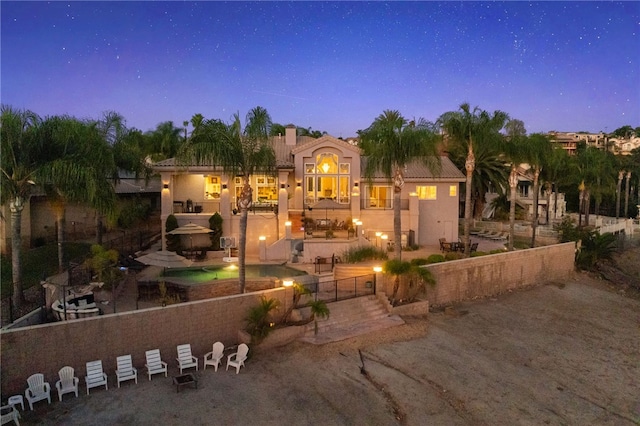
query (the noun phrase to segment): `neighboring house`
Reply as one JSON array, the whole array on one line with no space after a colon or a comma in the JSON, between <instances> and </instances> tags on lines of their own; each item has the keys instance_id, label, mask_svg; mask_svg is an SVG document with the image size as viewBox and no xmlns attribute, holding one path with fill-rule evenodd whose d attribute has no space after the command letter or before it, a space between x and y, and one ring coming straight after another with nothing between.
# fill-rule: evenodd
<instances>
[{"instance_id":1,"label":"neighboring house","mask_svg":"<svg viewBox=\"0 0 640 426\"><path fill-rule=\"evenodd\" d=\"M369 238L377 232L393 234L393 187L383 175L375 176L370 183L363 176L363 159L359 148L354 144L326 135L316 139L304 136L296 136L296 127L289 125L284 135L272 137L271 142L276 154L276 172L271 175L253 175L251 182L255 204L249 214L247 233L247 254L258 255L260 241L265 241L268 246L282 246L275 243L288 235L290 225L296 233L300 231L303 218L326 219L339 223L357 219L362 223L360 237ZM174 158L153 164L154 171L160 173L163 185L161 218L163 225L170 214L176 215L180 226L190 222L207 227L210 215L219 212L223 219L223 236L238 236L239 217L235 206L241 187L241 178L226 175L216 166L176 165ZM407 244L436 245L439 238L458 240L459 184L466 179L447 157L442 157L441 173L438 177L421 164L411 164L406 169L405 183L401 197L403 241Z\"/></svg>"},{"instance_id":2,"label":"neighboring house","mask_svg":"<svg viewBox=\"0 0 640 426\"><path fill-rule=\"evenodd\" d=\"M610 137L603 133L565 132L560 132L552 131L547 134L553 142L561 146L571 155L575 154L578 143L583 142L588 146L594 147L603 150L609 151L617 155L630 155L632 150L640 147L640 137L635 136L626 138Z\"/></svg>"},{"instance_id":3,"label":"neighboring house","mask_svg":"<svg viewBox=\"0 0 640 426\"><path fill-rule=\"evenodd\" d=\"M636 136L626 138L610 138L609 140L611 147L612 151L616 154L623 155L631 155L632 150L640 148L640 137Z\"/></svg>"},{"instance_id":4,"label":"neighboring house","mask_svg":"<svg viewBox=\"0 0 640 426\"><path fill-rule=\"evenodd\" d=\"M517 168L518 178L518 185L516 191L516 204L524 209L526 213L526 220L532 220L534 209L533 204L534 200L533 187L533 180L531 177L530 166L527 164L522 164ZM547 200L546 187L542 182L539 189L538 206L539 223L545 223L547 209L549 209L549 216L550 220L561 219L566 212L566 203L564 193L558 193L556 199L556 192L550 193L550 206L547 206ZM484 219L492 218L495 210L492 205L492 201L499 196L496 192L488 192L485 196L486 202L483 214ZM505 191L508 197L510 192L507 187Z\"/></svg>"},{"instance_id":5,"label":"neighboring house","mask_svg":"<svg viewBox=\"0 0 640 426\"><path fill-rule=\"evenodd\" d=\"M31 247L56 240L56 232L55 215L51 205L43 191L35 189L26 204L22 213L22 239L25 247ZM121 173L120 181L115 187L119 202L133 199L137 202L149 203L153 209L158 209L160 202L161 183L159 177L152 177L147 184L144 179L137 179L133 176L126 173ZM90 239L96 235L96 213L94 209L81 204L69 203L65 207L66 233L66 239L72 241L78 239ZM0 221L0 248L3 254L10 252L11 226L11 216L8 206L1 206L0 211L3 217Z\"/></svg>"}]
</instances>

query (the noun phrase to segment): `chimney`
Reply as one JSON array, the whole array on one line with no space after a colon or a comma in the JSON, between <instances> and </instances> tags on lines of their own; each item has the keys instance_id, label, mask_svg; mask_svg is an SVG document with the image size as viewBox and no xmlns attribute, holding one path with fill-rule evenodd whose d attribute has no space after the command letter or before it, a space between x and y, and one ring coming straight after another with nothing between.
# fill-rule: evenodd
<instances>
[{"instance_id":1,"label":"chimney","mask_svg":"<svg viewBox=\"0 0 640 426\"><path fill-rule=\"evenodd\" d=\"M295 125L291 124L290 124L285 127L285 144L288 145L295 146L296 144L296 138L297 140L296 134L297 130Z\"/></svg>"}]
</instances>

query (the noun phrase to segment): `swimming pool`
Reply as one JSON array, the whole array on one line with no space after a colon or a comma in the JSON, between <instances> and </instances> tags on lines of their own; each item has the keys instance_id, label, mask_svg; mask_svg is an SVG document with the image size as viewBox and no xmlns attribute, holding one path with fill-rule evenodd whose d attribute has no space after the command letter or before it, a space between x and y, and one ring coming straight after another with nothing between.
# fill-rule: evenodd
<instances>
[{"instance_id":1,"label":"swimming pool","mask_svg":"<svg viewBox=\"0 0 640 426\"><path fill-rule=\"evenodd\" d=\"M166 270L163 276L177 278L196 284L222 279L227 279L238 278L238 269L237 265L222 265L218 266L210 266L194 268L183 268ZM262 264L258 265L246 265L246 278L275 277L280 279L304 275L308 275L302 271L282 265L272 264Z\"/></svg>"}]
</instances>

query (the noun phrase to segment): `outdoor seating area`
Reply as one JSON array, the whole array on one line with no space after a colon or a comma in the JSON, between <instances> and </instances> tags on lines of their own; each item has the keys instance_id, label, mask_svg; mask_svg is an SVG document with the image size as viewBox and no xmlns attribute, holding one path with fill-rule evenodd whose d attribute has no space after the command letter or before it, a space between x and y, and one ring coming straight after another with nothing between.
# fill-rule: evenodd
<instances>
[{"instance_id":1,"label":"outdoor seating area","mask_svg":"<svg viewBox=\"0 0 640 426\"><path fill-rule=\"evenodd\" d=\"M465 252L465 248L464 244L460 241L456 242L449 242L444 238L439 238L440 251L444 253L449 252L458 252L463 253ZM470 245L470 253L476 252L479 244L478 242L472 242Z\"/></svg>"},{"instance_id":2,"label":"outdoor seating area","mask_svg":"<svg viewBox=\"0 0 640 426\"><path fill-rule=\"evenodd\" d=\"M11 395L0 409L2 425L13 422L19 426L20 413L19 408L25 410L25 398L32 412L34 408L34 403L45 400L51 405L51 388L42 373L35 373L27 379L28 386L23 395ZM250 348L245 344L226 348L222 342L218 341L212 345L212 351L208 352L203 356L205 369L207 365L214 367L215 372L222 363L224 356L227 356L226 370L234 366L237 374L244 365ZM198 377L193 373L185 373L183 369L192 368L198 369L198 358L192 355L190 344L181 344L176 347L179 374L171 378L171 384L176 385L178 392L183 385L193 384L197 390ZM95 360L86 363L86 375L84 380L88 396L91 389L104 386L108 391L108 377L103 368L102 360ZM58 372L59 379L55 386L58 392L59 401L62 402L64 394L74 393L77 399L80 379L75 375L74 367L64 366ZM132 354L117 356L115 374L119 388L122 381L133 380L137 384L137 370L134 366ZM145 367L150 382L153 374L163 374L168 378L168 364L162 360L159 348L145 351ZM226 349L230 350L225 354Z\"/></svg>"}]
</instances>

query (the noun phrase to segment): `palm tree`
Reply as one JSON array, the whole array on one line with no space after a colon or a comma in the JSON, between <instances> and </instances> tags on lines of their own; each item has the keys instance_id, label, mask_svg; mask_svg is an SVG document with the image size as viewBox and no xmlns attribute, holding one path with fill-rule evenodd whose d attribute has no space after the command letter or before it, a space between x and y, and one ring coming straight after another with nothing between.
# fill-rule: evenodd
<instances>
[{"instance_id":1,"label":"palm tree","mask_svg":"<svg viewBox=\"0 0 640 426\"><path fill-rule=\"evenodd\" d=\"M95 123L85 122L66 116L46 118L41 127L43 142L54 149L48 167L43 169L42 176L45 181L43 187L54 209L56 215L58 248L58 259L59 269L63 270L64 254L63 250L65 207L70 202L79 202L96 208L99 215L111 212L115 204L115 192L109 180L115 173L115 167L112 149Z\"/></svg>"},{"instance_id":2,"label":"palm tree","mask_svg":"<svg viewBox=\"0 0 640 426\"><path fill-rule=\"evenodd\" d=\"M444 131L446 140L455 145L461 145L467 152L465 164L466 178L464 234L463 241L465 248L465 256L469 256L470 231L472 216L471 194L473 186L473 176L476 165L475 153L479 146L494 144L501 140L502 136L499 132L507 123L508 115L501 111L496 111L492 114L475 107L472 111L468 103L463 103L458 111L445 112L438 120L441 127Z\"/></svg>"},{"instance_id":3,"label":"palm tree","mask_svg":"<svg viewBox=\"0 0 640 426\"><path fill-rule=\"evenodd\" d=\"M539 179L543 166L551 155L551 143L547 136L539 133L537 133L530 136L527 141L527 161L532 168L533 176L533 207L532 230L532 234L531 247L535 247L536 230L538 222L539 186Z\"/></svg>"},{"instance_id":4,"label":"palm tree","mask_svg":"<svg viewBox=\"0 0 640 426\"><path fill-rule=\"evenodd\" d=\"M567 171L569 160L567 152L561 147L553 146L545 168L542 171L545 180L550 187L550 189L554 194L554 206L553 210L555 215L557 211L557 204L559 188L560 184L566 181L567 176ZM550 199L547 202L547 214L550 209ZM549 218L547 216L547 222L549 222Z\"/></svg>"},{"instance_id":5,"label":"palm tree","mask_svg":"<svg viewBox=\"0 0 640 426\"><path fill-rule=\"evenodd\" d=\"M12 303L15 309L21 307L24 302L22 283L22 248L21 225L22 212L25 204L29 199L33 187L38 179L38 173L46 161L37 133L41 120L35 113L25 110L19 110L3 105L1 109L0 134L1 146L1 162L0 191L2 206L8 203L11 214L11 248L13 292Z\"/></svg>"},{"instance_id":6,"label":"palm tree","mask_svg":"<svg viewBox=\"0 0 640 426\"><path fill-rule=\"evenodd\" d=\"M383 269L385 273L394 276L394 284L391 299L391 303L395 306L398 291L400 286L401 276L408 276L413 281L414 279L420 282L425 283L435 284L435 280L428 268L420 267L426 263L426 259L423 263L420 259L414 259L410 262L404 261L397 259L392 259L387 261L383 265Z\"/></svg>"},{"instance_id":7,"label":"palm tree","mask_svg":"<svg viewBox=\"0 0 640 426\"><path fill-rule=\"evenodd\" d=\"M182 140L180 133L181 133L182 129L178 127L175 127L172 121L168 121L158 124L155 130L146 133L150 145L148 149L153 160L160 160L175 157L180 147Z\"/></svg>"},{"instance_id":8,"label":"palm tree","mask_svg":"<svg viewBox=\"0 0 640 426\"><path fill-rule=\"evenodd\" d=\"M308 303L308 305L310 308L310 320L314 322L314 334L317 335L318 331L318 321L317 323L318 318L322 319L330 317L330 311L325 301L323 300L315 300Z\"/></svg>"},{"instance_id":9,"label":"palm tree","mask_svg":"<svg viewBox=\"0 0 640 426\"><path fill-rule=\"evenodd\" d=\"M509 201L509 231L508 250L512 252L515 232L515 220L518 179L518 168L526 157L526 140L525 135L513 135L508 138L504 146L504 150L505 158L508 162L510 171L508 180L510 192Z\"/></svg>"},{"instance_id":10,"label":"palm tree","mask_svg":"<svg viewBox=\"0 0 640 426\"><path fill-rule=\"evenodd\" d=\"M401 193L404 182L405 168L414 161L421 161L433 171L435 175L439 173L440 161L437 150L437 143L439 139L433 124L421 119L409 122L396 110L384 110L367 129L358 132L360 137L360 147L366 157L366 164L364 172L366 178L371 182L376 172L382 172L386 178L393 181L394 195L393 201L394 217L394 252L397 259L401 259Z\"/></svg>"},{"instance_id":11,"label":"palm tree","mask_svg":"<svg viewBox=\"0 0 640 426\"><path fill-rule=\"evenodd\" d=\"M246 116L244 130L242 126L239 114L234 114L232 122L227 125L218 120L208 120L195 129L183 150L179 153L178 162L194 161L201 165L215 165L221 167L225 173L242 177L243 183L241 194L237 201L237 207L240 214L238 251L240 292L244 293L245 289L246 263L246 235L248 212L252 204L251 176L256 172L271 173L275 166L275 153L268 140L271 118L266 109L258 106L249 111Z\"/></svg>"}]
</instances>

